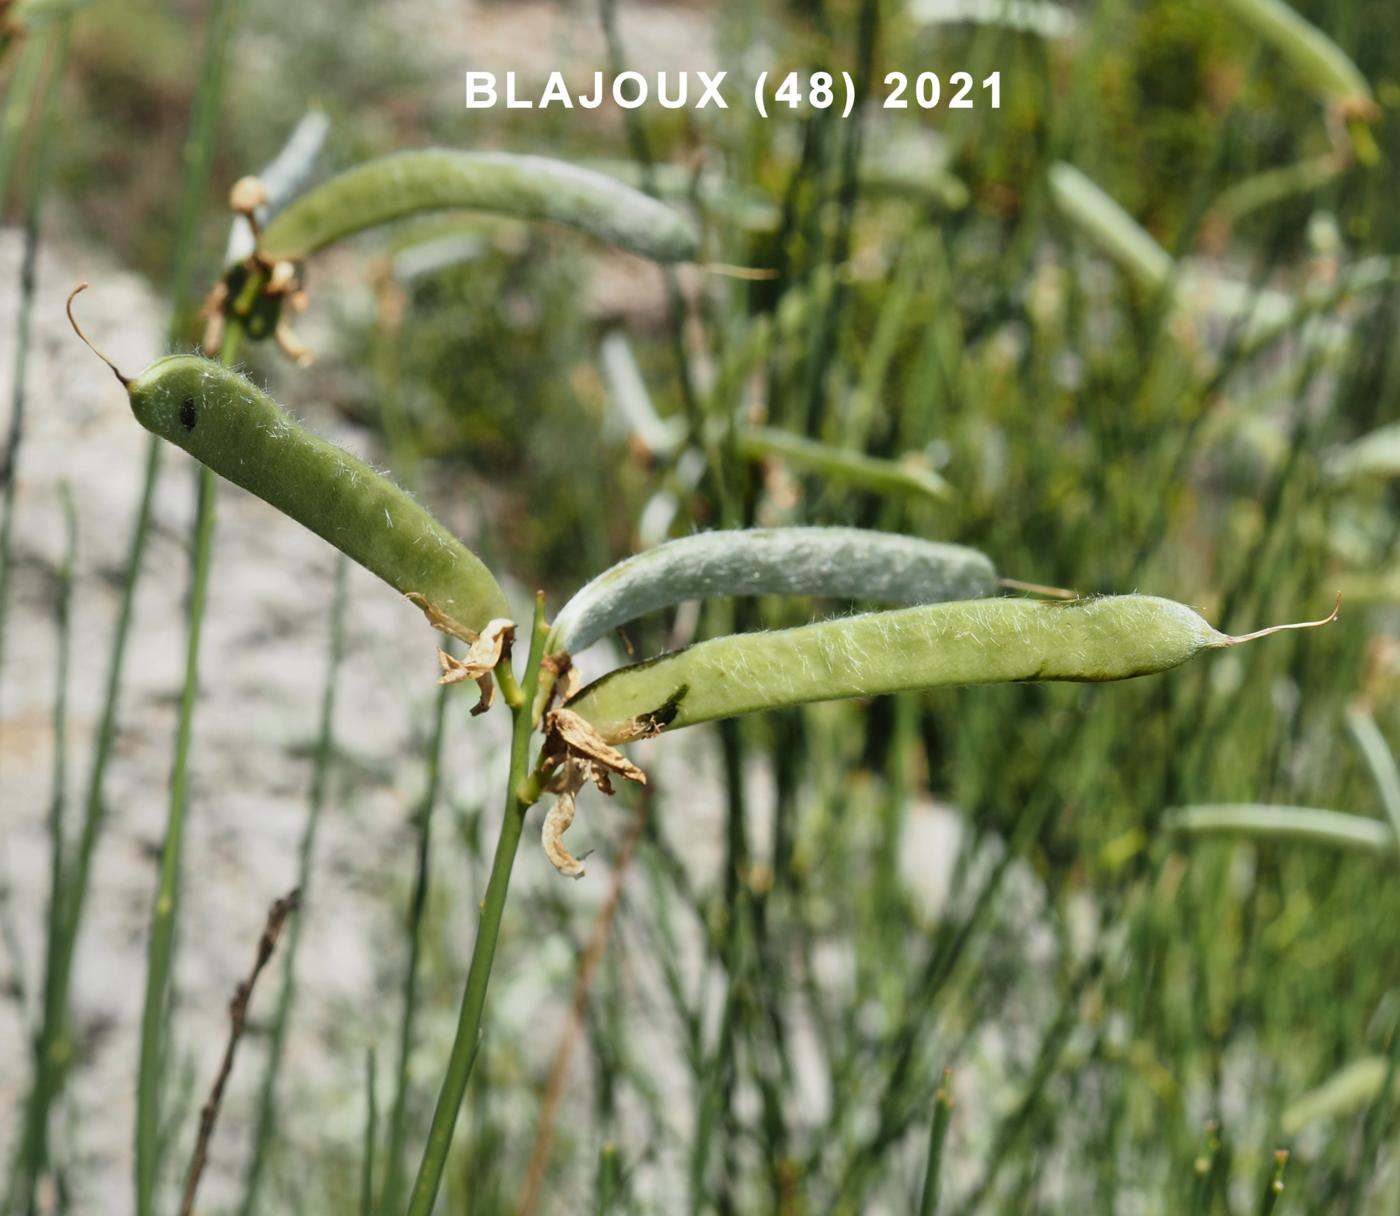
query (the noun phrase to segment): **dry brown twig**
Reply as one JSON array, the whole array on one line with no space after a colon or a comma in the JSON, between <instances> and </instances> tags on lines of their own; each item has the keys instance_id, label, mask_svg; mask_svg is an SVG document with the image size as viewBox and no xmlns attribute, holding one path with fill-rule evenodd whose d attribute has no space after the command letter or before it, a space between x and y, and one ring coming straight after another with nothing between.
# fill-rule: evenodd
<instances>
[{"instance_id":1,"label":"dry brown twig","mask_svg":"<svg viewBox=\"0 0 1400 1216\"><path fill-rule=\"evenodd\" d=\"M263 931L258 943L254 964L247 978L237 986L230 1004L230 1032L221 1064L211 1091L201 1111L198 1135L187 1173L179 1212L181 1216L191 1216L200 1179L207 1161L209 1146L218 1116L225 1087L231 1071L237 1047L245 1028L248 1007L255 983L271 957L288 916L298 907L300 890L294 890L287 895L275 901L269 910Z\"/></svg>"}]
</instances>

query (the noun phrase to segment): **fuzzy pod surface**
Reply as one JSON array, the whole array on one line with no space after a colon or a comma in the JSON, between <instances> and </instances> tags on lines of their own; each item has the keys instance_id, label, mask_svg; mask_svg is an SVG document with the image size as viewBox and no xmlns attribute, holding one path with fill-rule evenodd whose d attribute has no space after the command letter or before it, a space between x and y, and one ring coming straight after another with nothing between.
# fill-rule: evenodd
<instances>
[{"instance_id":1,"label":"fuzzy pod surface","mask_svg":"<svg viewBox=\"0 0 1400 1216\"><path fill-rule=\"evenodd\" d=\"M296 199L271 221L259 239L259 252L273 260L299 260L345 237L382 224L426 212L450 210L479 210L520 218L557 222L659 262L692 260L698 252L698 236L688 221L674 209L603 174L548 158L527 155L430 149L386 155L349 169Z\"/></svg>"},{"instance_id":2,"label":"fuzzy pod surface","mask_svg":"<svg viewBox=\"0 0 1400 1216\"><path fill-rule=\"evenodd\" d=\"M155 362L126 384L132 411L142 426L181 448L221 476L261 498L317 534L402 593L416 597L436 628L468 640L493 619L511 616L502 590L482 562L407 493L362 461L300 426L285 409L243 376L197 355L172 355Z\"/></svg>"},{"instance_id":3,"label":"fuzzy pod surface","mask_svg":"<svg viewBox=\"0 0 1400 1216\"><path fill-rule=\"evenodd\" d=\"M1023 681L1115 681L1172 669L1205 650L1227 647L1257 635L1238 638L1220 633L1188 606L1159 597L1128 595L1069 601L1004 598L934 604L832 620L785 630L723 637L608 674L580 691L567 704L611 742L750 712L805 703L957 685Z\"/></svg>"},{"instance_id":4,"label":"fuzzy pod surface","mask_svg":"<svg viewBox=\"0 0 1400 1216\"><path fill-rule=\"evenodd\" d=\"M728 596L807 595L898 604L916 604L987 597L997 590L997 575L989 558L972 548L896 534L849 527L786 527L766 529L712 531L672 540L620 562L581 588L557 615L546 648L548 653L577 653L622 624L656 610L689 600Z\"/></svg>"}]
</instances>

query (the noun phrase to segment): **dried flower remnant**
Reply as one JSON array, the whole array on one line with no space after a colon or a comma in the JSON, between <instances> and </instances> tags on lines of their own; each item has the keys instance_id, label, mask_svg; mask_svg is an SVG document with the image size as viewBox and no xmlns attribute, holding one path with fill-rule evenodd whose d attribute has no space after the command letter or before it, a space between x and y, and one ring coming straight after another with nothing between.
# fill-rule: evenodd
<instances>
[{"instance_id":1,"label":"dried flower remnant","mask_svg":"<svg viewBox=\"0 0 1400 1216\"><path fill-rule=\"evenodd\" d=\"M314 353L298 339L287 320L287 310L299 313L307 308L307 297L298 268L292 261L268 259L255 251L231 267L206 298L200 314L207 320L202 345L211 356L221 351L229 315L238 317L251 338L259 338L271 333L280 350L300 367L314 362ZM229 207L246 220L256 239L260 231L258 211L269 202L269 191L258 177L249 175L239 179L230 190Z\"/></svg>"},{"instance_id":2,"label":"dried flower remnant","mask_svg":"<svg viewBox=\"0 0 1400 1216\"><path fill-rule=\"evenodd\" d=\"M546 856L559 873L567 877L582 878L586 872L584 865L570 853L563 843L563 834L571 825L575 817L577 792L586 778L582 766L570 763L550 780L550 791L558 795L544 818L541 833L541 842Z\"/></svg>"},{"instance_id":3,"label":"dried flower remnant","mask_svg":"<svg viewBox=\"0 0 1400 1216\"><path fill-rule=\"evenodd\" d=\"M578 793L590 779L606 796L614 793L610 775L614 773L626 779L646 785L646 774L609 744L583 719L568 709L554 709L545 718L546 738L540 761L540 772L548 775L543 789L559 796L546 816L542 829L542 844L547 857L560 873L570 877L583 877L584 866L568 852L562 841L563 834L573 822Z\"/></svg>"},{"instance_id":4,"label":"dried flower remnant","mask_svg":"<svg viewBox=\"0 0 1400 1216\"><path fill-rule=\"evenodd\" d=\"M473 716L487 712L494 700L493 671L503 659L508 659L516 628L512 621L502 618L492 619L472 643L465 656L461 660L442 650L438 650L438 658L444 673L437 682L445 686L474 680L480 689L480 699L471 712Z\"/></svg>"}]
</instances>

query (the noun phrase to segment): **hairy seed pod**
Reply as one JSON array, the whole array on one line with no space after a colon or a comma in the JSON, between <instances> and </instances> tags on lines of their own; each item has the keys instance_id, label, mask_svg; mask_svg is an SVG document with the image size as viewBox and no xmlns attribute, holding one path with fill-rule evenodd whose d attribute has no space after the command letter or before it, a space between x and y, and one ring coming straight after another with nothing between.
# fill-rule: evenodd
<instances>
[{"instance_id":1,"label":"hairy seed pod","mask_svg":"<svg viewBox=\"0 0 1400 1216\"><path fill-rule=\"evenodd\" d=\"M1010 598L936 604L832 620L787 630L722 637L606 675L576 694L567 705L609 741L621 741L710 720L797 704L945 686L1018 681L1110 681L1170 670L1205 650L1228 647L1291 625L1237 637L1221 634L1185 604L1155 597L1130 595L1058 602Z\"/></svg>"},{"instance_id":2,"label":"hairy seed pod","mask_svg":"<svg viewBox=\"0 0 1400 1216\"><path fill-rule=\"evenodd\" d=\"M258 496L326 540L417 603L439 630L470 642L491 620L511 616L502 590L484 565L407 493L359 459L301 427L280 405L238 373L197 356L177 355L160 359L126 384L133 413L142 426L183 449L218 474Z\"/></svg>"},{"instance_id":3,"label":"hairy seed pod","mask_svg":"<svg viewBox=\"0 0 1400 1216\"><path fill-rule=\"evenodd\" d=\"M517 218L558 222L656 261L673 262L693 259L698 251L698 237L689 222L669 206L601 174L544 157L429 149L388 155L354 167L296 199L271 221L259 239L259 254L272 261L299 260L351 234L420 213L449 210L489 211Z\"/></svg>"},{"instance_id":4,"label":"hairy seed pod","mask_svg":"<svg viewBox=\"0 0 1400 1216\"><path fill-rule=\"evenodd\" d=\"M990 560L971 548L878 531L840 527L786 527L782 528L706 532L674 540L620 562L585 585L558 613L546 646L547 653L578 653L618 626L653 611L688 600L729 596L804 595L895 604L914 604L987 597L997 590L997 576Z\"/></svg>"}]
</instances>

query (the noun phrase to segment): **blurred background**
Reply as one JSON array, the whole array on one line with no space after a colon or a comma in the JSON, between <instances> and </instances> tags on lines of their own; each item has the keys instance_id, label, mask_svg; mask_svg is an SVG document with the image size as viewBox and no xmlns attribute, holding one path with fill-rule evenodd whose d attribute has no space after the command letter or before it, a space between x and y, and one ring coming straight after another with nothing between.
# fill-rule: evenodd
<instances>
[{"instance_id":1,"label":"blurred background","mask_svg":"<svg viewBox=\"0 0 1400 1216\"><path fill-rule=\"evenodd\" d=\"M557 155L662 194L702 227L705 261L667 271L558 229L470 216L415 221L312 258L297 332L317 358L301 369L266 343L245 348L244 368L315 429L393 473L485 558L519 606L541 587L551 610L614 560L695 529L800 523L882 528L978 547L1009 577L1088 593L1142 591L1188 602L1229 633L1325 614L1343 591L1342 620L1122 685L982 687L783 711L637 744L648 790L582 798L570 848L592 851L586 879L562 881L535 846L537 807L516 870L480 1050L438 1210L454 1212L1400 1212L1394 1117L1400 1022L1399 735L1400 372L1397 321L1400 12L1390 0L1292 0L1293 28L1264 0L817 0L736 4L18 0L0 6L0 371L5 379L0 552L0 1139L6 1212L130 1213L142 998L185 663L194 465L169 448L157 468L118 388L63 319L70 288L88 336L125 371L200 341L199 306L226 264L229 186L287 146L309 181L389 150L437 145ZM401 1212L447 1055L496 825L509 721L437 690L433 637L396 594L250 495L221 484L191 746L173 984L160 1006L158 1211L172 1211L226 1034L228 999L250 966L269 903L300 883L304 900L253 998L197 1211ZM522 88L623 70L728 72L729 109L465 110L464 70L515 71ZM581 659L587 675L715 633L795 624L851 605L765 599L689 606L642 621ZM751 105L755 74L846 70L861 92L853 111ZM887 73L940 75L942 104L884 109ZM947 107L956 71L1000 76L1000 106ZM1291 805L1347 814L1349 830L1287 831Z\"/></svg>"}]
</instances>

